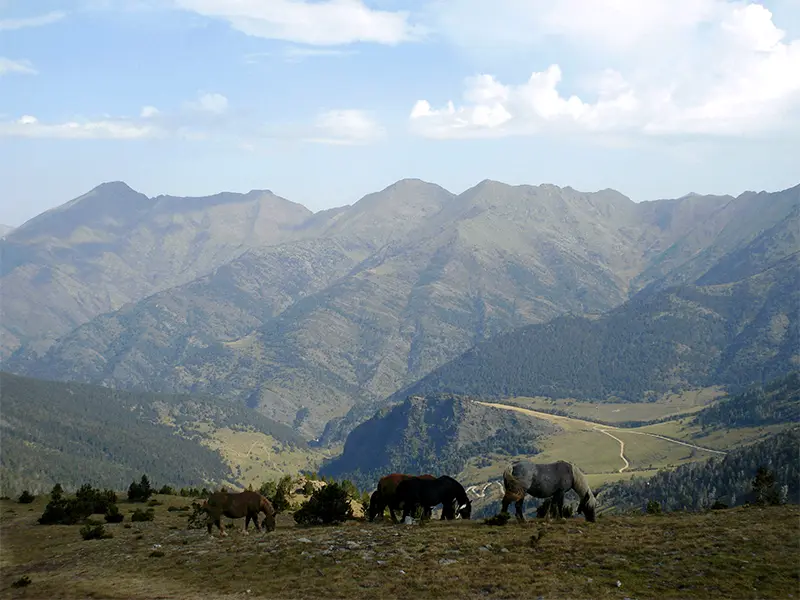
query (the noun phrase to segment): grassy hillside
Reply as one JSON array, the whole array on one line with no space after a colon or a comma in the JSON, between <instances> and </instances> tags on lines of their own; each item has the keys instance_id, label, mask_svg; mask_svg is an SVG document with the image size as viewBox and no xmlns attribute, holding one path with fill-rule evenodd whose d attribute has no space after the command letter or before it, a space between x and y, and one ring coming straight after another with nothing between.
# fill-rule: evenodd
<instances>
[{"instance_id":1,"label":"grassy hillside","mask_svg":"<svg viewBox=\"0 0 800 600\"><path fill-rule=\"evenodd\" d=\"M118 489L126 489L129 482L146 472L157 483L175 485L204 485L236 480L236 475L211 446L220 447L218 429L272 436L283 449L303 452L307 445L291 428L274 422L244 407L211 398L129 392L82 384L35 380L0 372L0 402L2 406L2 456L0 482L5 493L19 492L23 487L35 492L50 489L56 481L67 487L74 487L85 481Z\"/></svg>"},{"instance_id":2,"label":"grassy hillside","mask_svg":"<svg viewBox=\"0 0 800 600\"><path fill-rule=\"evenodd\" d=\"M736 509L695 514L679 513L657 516L602 516L592 525L580 518L497 527L485 526L476 521L433 522L424 527L350 521L341 526L298 528L289 515L280 515L275 532L245 536L232 529L227 539L211 538L202 530L187 530L185 513L167 511L167 507L186 504L185 499L162 497L153 522L128 524L130 506L121 503L126 522L107 526L113 539L81 541L78 526L43 526L34 524L44 505L41 499L28 506L0 500L0 535L5 549L0 557L0 587L4 597L17 598L198 598L218 599L240 597L283 598L415 599L424 598L641 598L722 599L746 597L785 598L797 593L796 541L800 535L800 511L797 506ZM19 589L11 585L26 576L31 584Z\"/></svg>"}]
</instances>

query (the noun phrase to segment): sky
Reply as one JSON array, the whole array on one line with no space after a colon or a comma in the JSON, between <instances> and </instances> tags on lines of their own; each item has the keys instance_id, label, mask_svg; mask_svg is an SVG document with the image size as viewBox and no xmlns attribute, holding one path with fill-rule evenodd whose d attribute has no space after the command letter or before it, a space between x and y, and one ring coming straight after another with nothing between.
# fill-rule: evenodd
<instances>
[{"instance_id":1,"label":"sky","mask_svg":"<svg viewBox=\"0 0 800 600\"><path fill-rule=\"evenodd\" d=\"M636 201L678 197L688 193L738 194L747 190L778 191L800 182L800 0L349 0L0 0L0 223L15 226L104 182L121 180L149 196L167 194L189 196L265 188L315 211L351 203L402 178L420 178L459 193L488 178L516 185L550 183L589 192L613 187Z\"/></svg>"}]
</instances>

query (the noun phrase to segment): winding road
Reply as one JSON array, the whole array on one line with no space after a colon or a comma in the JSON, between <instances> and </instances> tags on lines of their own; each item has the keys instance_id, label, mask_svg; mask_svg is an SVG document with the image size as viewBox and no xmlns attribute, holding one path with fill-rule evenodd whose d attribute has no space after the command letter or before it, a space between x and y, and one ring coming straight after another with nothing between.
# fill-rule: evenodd
<instances>
[{"instance_id":1,"label":"winding road","mask_svg":"<svg viewBox=\"0 0 800 600\"><path fill-rule=\"evenodd\" d=\"M630 463L625 456L624 451L625 444L623 440L613 435L609 430L658 438L676 444L718 455L725 455L726 452L700 446L661 435L647 432L638 431L628 428L622 428L586 420L543 412L510 405L477 401L477 403L485 406L524 413L553 422L566 421L579 425L587 430L600 432L616 440L620 445L620 457L624 464L617 472L622 473L630 467Z\"/></svg>"}]
</instances>

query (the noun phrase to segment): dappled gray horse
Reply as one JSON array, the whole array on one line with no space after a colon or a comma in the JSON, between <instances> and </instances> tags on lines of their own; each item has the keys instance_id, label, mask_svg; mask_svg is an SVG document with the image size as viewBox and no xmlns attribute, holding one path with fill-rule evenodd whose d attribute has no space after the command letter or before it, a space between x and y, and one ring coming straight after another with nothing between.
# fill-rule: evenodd
<instances>
[{"instance_id":1,"label":"dappled gray horse","mask_svg":"<svg viewBox=\"0 0 800 600\"><path fill-rule=\"evenodd\" d=\"M587 521L595 522L596 500L584 475L577 466L565 461L539 464L528 461L517 461L507 468L503 475L505 492L502 502L502 513L507 512L509 505L514 501L516 508L516 517L519 522L524 522L523 505L526 492L536 498L551 498L559 517L563 516L563 502L565 493L572 488L581 500L576 512L584 514Z\"/></svg>"}]
</instances>

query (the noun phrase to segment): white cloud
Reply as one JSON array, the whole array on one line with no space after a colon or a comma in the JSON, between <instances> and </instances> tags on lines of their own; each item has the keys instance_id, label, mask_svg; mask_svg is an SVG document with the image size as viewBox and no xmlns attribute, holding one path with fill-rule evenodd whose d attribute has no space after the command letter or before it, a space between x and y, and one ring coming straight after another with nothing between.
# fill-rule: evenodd
<instances>
[{"instance_id":1,"label":"white cloud","mask_svg":"<svg viewBox=\"0 0 800 600\"><path fill-rule=\"evenodd\" d=\"M577 75L589 89L582 97L562 92L562 69L555 63L518 85L503 84L487 74L467 78L461 106L450 102L441 108L433 108L427 100L418 101L409 115L413 132L433 138L486 137L534 134L551 131L610 133L743 135L764 133L787 127L786 117L800 110L800 40L786 40L786 34L774 24L771 12L761 5L717 0L607 0L534 0L530 2L498 0L498 11L518 8L520 20L530 27L531 35L557 36L579 50L588 43L594 64L600 61L616 66L588 77L579 71ZM541 9L540 15L528 11L534 5ZM469 0L452 0L463 7Z\"/></svg>"},{"instance_id":2,"label":"white cloud","mask_svg":"<svg viewBox=\"0 0 800 600\"><path fill-rule=\"evenodd\" d=\"M155 117L159 115L160 111L156 107L147 105L149 106L143 106L140 112L140 117L145 119Z\"/></svg>"},{"instance_id":3,"label":"white cloud","mask_svg":"<svg viewBox=\"0 0 800 600\"><path fill-rule=\"evenodd\" d=\"M64 18L67 14L62 11L53 11L45 14L33 17L0 19L0 31L5 30L15 30L25 28L42 26L54 23Z\"/></svg>"},{"instance_id":4,"label":"white cloud","mask_svg":"<svg viewBox=\"0 0 800 600\"><path fill-rule=\"evenodd\" d=\"M289 41L313 45L339 45L357 42L370 42L391 45L411 40L420 34L422 30L410 24L408 11L386 11L369 9L362 0L326 0L313 2L301 0L201 0L175 0L181 8L207 16L225 20L234 28L250 36Z\"/></svg>"},{"instance_id":5,"label":"white cloud","mask_svg":"<svg viewBox=\"0 0 800 600\"><path fill-rule=\"evenodd\" d=\"M38 72L33 66L31 62L27 60L14 60L4 57L0 57L0 76L11 73L24 74L37 74Z\"/></svg>"},{"instance_id":6,"label":"white cloud","mask_svg":"<svg viewBox=\"0 0 800 600\"><path fill-rule=\"evenodd\" d=\"M306 141L319 143L345 145L356 145L367 144L377 141L385 135L385 130L365 111L349 109L351 110L332 110L321 113L316 117L314 132Z\"/></svg>"},{"instance_id":7,"label":"white cloud","mask_svg":"<svg viewBox=\"0 0 800 600\"><path fill-rule=\"evenodd\" d=\"M196 101L186 103L186 107L195 110L213 114L220 115L226 112L228 108L228 100L224 95L217 93L201 93Z\"/></svg>"},{"instance_id":8,"label":"white cloud","mask_svg":"<svg viewBox=\"0 0 800 600\"><path fill-rule=\"evenodd\" d=\"M0 122L0 137L54 138L59 139L139 139L158 136L162 133L158 128L152 126L138 124L125 120L74 121L57 124L48 124L40 122L37 118L29 115L25 115L15 121L7 122Z\"/></svg>"},{"instance_id":9,"label":"white cloud","mask_svg":"<svg viewBox=\"0 0 800 600\"><path fill-rule=\"evenodd\" d=\"M248 64L257 64L266 58L277 58L289 63L297 63L301 62L307 58L323 57L330 57L337 58L355 54L355 51L335 48L327 48L295 46L290 45L285 47L280 51L270 52L259 52L246 54L243 61Z\"/></svg>"}]
</instances>

